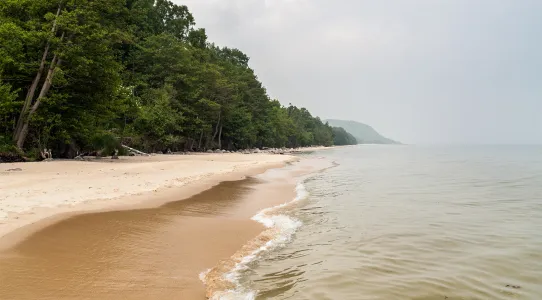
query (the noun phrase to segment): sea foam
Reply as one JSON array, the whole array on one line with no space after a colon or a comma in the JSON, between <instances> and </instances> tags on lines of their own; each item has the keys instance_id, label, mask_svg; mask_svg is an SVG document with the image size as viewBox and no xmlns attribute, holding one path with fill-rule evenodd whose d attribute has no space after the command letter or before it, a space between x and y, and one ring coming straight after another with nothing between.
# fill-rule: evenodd
<instances>
[{"instance_id":1,"label":"sea foam","mask_svg":"<svg viewBox=\"0 0 542 300\"><path fill-rule=\"evenodd\" d=\"M302 225L301 221L283 214L272 214L275 212L305 198L309 195L302 181L296 185L296 196L292 201L273 207L264 209L251 218L268 228L255 240L266 242L255 245L251 252L238 260L232 269L223 275L223 279L231 283L235 288L224 291L213 291L211 298L213 300L254 300L257 292L243 287L240 281L240 278L243 271L249 269L249 264L255 261L265 253L282 247L289 243L297 230ZM210 270L200 273L200 279L206 284Z\"/></svg>"}]
</instances>

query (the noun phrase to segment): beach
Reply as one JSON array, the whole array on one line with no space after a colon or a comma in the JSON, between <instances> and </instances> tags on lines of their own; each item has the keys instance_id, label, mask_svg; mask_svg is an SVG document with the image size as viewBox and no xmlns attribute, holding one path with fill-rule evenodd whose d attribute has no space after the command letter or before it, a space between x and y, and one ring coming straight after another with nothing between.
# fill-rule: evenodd
<instances>
[{"instance_id":1,"label":"beach","mask_svg":"<svg viewBox=\"0 0 542 300\"><path fill-rule=\"evenodd\" d=\"M0 165L0 211L2 215L0 226L0 298L19 299L102 299L106 294L108 299L159 299L179 296L183 299L204 299L212 296L216 291L234 288L233 282L221 282L222 272L227 272L244 256L243 251L249 252L269 241L270 237L258 237L266 228L265 223L250 219L264 209L292 201L296 196L296 186L299 176L312 172L317 168L310 160L285 168L286 163L297 161L295 156L262 154L204 154L200 155L159 155L147 157L125 157L117 161L106 159L95 161L58 161ZM199 275L210 269L206 289ZM213 272L217 278L211 279Z\"/></svg>"},{"instance_id":2,"label":"beach","mask_svg":"<svg viewBox=\"0 0 542 300\"><path fill-rule=\"evenodd\" d=\"M144 203L150 198L165 201L169 199L168 191L183 186L182 196L190 196L190 192L196 192L224 180L231 180L260 172L268 168L280 166L286 162L294 160L294 157L279 155L206 154L204 155L160 155L144 157L123 157L119 160L104 159L89 161L60 161L0 164L0 237L18 228L57 214L76 211L115 208L127 205L133 206ZM176 198L181 191L175 190Z\"/></svg>"}]
</instances>

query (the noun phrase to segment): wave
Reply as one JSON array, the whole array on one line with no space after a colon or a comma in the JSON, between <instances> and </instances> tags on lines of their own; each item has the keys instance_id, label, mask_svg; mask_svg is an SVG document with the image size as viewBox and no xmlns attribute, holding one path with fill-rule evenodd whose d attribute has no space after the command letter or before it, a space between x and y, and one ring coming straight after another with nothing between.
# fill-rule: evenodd
<instances>
[{"instance_id":1,"label":"wave","mask_svg":"<svg viewBox=\"0 0 542 300\"><path fill-rule=\"evenodd\" d=\"M213 300L251 300L255 299L257 292L244 287L240 281L241 276L244 271L248 269L250 264L260 258L264 253L272 251L282 247L289 243L297 230L302 225L301 221L283 214L273 214L281 209L308 197L308 193L302 180L296 186L296 196L292 201L273 207L264 209L251 218L264 225L267 229L256 238L246 245L228 261L222 262L214 268L201 273L199 277L207 287L207 297Z\"/></svg>"}]
</instances>

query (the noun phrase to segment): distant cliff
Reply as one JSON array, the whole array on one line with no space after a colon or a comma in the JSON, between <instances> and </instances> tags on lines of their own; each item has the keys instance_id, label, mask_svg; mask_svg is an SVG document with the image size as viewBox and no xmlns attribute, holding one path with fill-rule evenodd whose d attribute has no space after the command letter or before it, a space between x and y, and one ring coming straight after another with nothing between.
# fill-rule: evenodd
<instances>
[{"instance_id":1,"label":"distant cliff","mask_svg":"<svg viewBox=\"0 0 542 300\"><path fill-rule=\"evenodd\" d=\"M350 121L329 119L330 120L326 120L331 126L336 127L341 127L356 138L357 142L361 144L400 144L400 142L395 141L391 139L385 137L378 133L375 129L368 125L358 122L354 121Z\"/></svg>"}]
</instances>

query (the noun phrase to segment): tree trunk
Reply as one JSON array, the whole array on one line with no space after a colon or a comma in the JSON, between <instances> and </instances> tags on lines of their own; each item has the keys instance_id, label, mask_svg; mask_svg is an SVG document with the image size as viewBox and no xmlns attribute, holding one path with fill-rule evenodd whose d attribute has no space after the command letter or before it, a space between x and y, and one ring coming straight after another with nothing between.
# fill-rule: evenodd
<instances>
[{"instance_id":1,"label":"tree trunk","mask_svg":"<svg viewBox=\"0 0 542 300\"><path fill-rule=\"evenodd\" d=\"M29 89L19 116L16 127L13 134L13 140L18 141L26 118L28 110L34 98L35 92L43 74L49 52L50 46L50 41L47 42L40 64L38 71ZM53 26L51 31L53 35L56 34L57 20L60 14L61 10L61 5L59 5L54 22L53 21Z\"/></svg>"},{"instance_id":2,"label":"tree trunk","mask_svg":"<svg viewBox=\"0 0 542 300\"><path fill-rule=\"evenodd\" d=\"M190 141L191 139L189 151L191 151L189 152L193 151L194 143L195 143L195 139L192 139L191 137Z\"/></svg>"},{"instance_id":3,"label":"tree trunk","mask_svg":"<svg viewBox=\"0 0 542 300\"><path fill-rule=\"evenodd\" d=\"M221 120L221 111L219 111L219 114L217 124L215 127L215 131L212 138L212 142L214 142L215 139L219 129L219 127Z\"/></svg>"},{"instance_id":4,"label":"tree trunk","mask_svg":"<svg viewBox=\"0 0 542 300\"><path fill-rule=\"evenodd\" d=\"M209 139L210 135L206 135L204 139L204 150L205 150L209 149L209 145L210 141Z\"/></svg>"},{"instance_id":5,"label":"tree trunk","mask_svg":"<svg viewBox=\"0 0 542 300\"><path fill-rule=\"evenodd\" d=\"M47 94L51 86L55 71L57 66L61 64L61 60L55 55L52 61L48 71L47 77L45 81L42 86L40 93L36 101L30 110L27 117L24 119L23 124L18 136L16 144L18 148L22 149L28 133L28 129L30 120L32 116L38 108L42 100Z\"/></svg>"},{"instance_id":6,"label":"tree trunk","mask_svg":"<svg viewBox=\"0 0 542 300\"><path fill-rule=\"evenodd\" d=\"M222 129L222 125L220 125L220 128L218 138L218 149L221 149L221 139Z\"/></svg>"},{"instance_id":7,"label":"tree trunk","mask_svg":"<svg viewBox=\"0 0 542 300\"><path fill-rule=\"evenodd\" d=\"M203 135L204 131L202 129L200 136L197 150L200 151L201 149L201 145L203 137Z\"/></svg>"}]
</instances>

